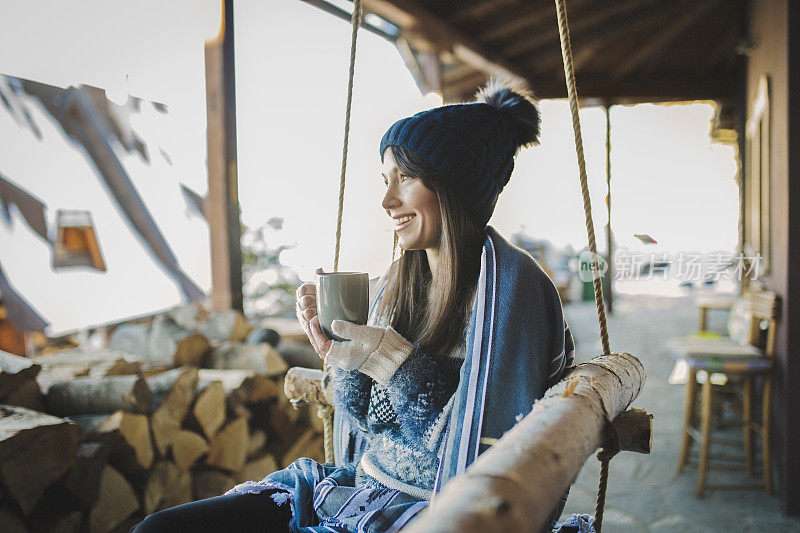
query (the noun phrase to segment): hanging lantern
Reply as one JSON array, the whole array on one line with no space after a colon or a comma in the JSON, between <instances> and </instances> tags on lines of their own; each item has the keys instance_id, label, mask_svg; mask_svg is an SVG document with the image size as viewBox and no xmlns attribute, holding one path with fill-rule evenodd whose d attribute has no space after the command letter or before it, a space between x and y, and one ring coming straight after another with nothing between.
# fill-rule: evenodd
<instances>
[{"instance_id":1,"label":"hanging lantern","mask_svg":"<svg viewBox=\"0 0 800 533\"><path fill-rule=\"evenodd\" d=\"M85 266L101 271L106 271L106 266L99 247L90 212L82 210L58 210L56 218L57 222L57 232L53 258L53 268L57 269L66 267Z\"/></svg>"}]
</instances>

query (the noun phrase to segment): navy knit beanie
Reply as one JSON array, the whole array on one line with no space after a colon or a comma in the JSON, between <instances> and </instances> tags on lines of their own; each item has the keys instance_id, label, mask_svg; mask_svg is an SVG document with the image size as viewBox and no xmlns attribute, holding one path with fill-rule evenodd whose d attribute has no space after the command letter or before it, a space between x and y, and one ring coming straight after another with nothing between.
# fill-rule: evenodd
<instances>
[{"instance_id":1,"label":"navy knit beanie","mask_svg":"<svg viewBox=\"0 0 800 533\"><path fill-rule=\"evenodd\" d=\"M455 190L484 227L492 214L500 192L508 181L514 166L514 157L520 148L538 143L540 117L532 97L524 91L491 81L487 87L479 91L475 103L448 105L422 112L395 122L384 135L380 144L381 161L388 146L398 146L412 151L446 179L447 184Z\"/></svg>"}]
</instances>

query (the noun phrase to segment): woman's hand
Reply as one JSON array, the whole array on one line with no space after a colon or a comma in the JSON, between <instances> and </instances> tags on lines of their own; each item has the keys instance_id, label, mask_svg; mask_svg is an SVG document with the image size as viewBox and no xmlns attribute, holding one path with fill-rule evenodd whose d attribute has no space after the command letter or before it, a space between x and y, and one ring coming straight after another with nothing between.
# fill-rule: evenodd
<instances>
[{"instance_id":1,"label":"woman's hand","mask_svg":"<svg viewBox=\"0 0 800 533\"><path fill-rule=\"evenodd\" d=\"M315 351L321 359L325 360L325 356L331 346L331 340L323 333L319 323L316 302L316 287L314 283L306 282L297 289L296 294L297 303L296 306L296 313L302 328L308 337L311 344Z\"/></svg>"},{"instance_id":2,"label":"woman's hand","mask_svg":"<svg viewBox=\"0 0 800 533\"><path fill-rule=\"evenodd\" d=\"M359 325L340 320L333 320L331 327L334 334L348 340L344 341L333 341L325 358L327 363L345 370L358 370L374 379L379 383L386 384L392 378L399 367L413 351L413 345L407 341L391 327Z\"/></svg>"}]
</instances>

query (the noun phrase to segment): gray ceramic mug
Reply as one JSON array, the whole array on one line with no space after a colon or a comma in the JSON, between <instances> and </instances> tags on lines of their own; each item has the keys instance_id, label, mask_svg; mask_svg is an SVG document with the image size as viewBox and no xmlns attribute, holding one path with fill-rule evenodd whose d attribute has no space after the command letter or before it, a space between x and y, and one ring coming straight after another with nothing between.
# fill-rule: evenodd
<instances>
[{"instance_id":1,"label":"gray ceramic mug","mask_svg":"<svg viewBox=\"0 0 800 533\"><path fill-rule=\"evenodd\" d=\"M333 334L331 328L332 321L337 319L363 325L367 323L369 300L369 282L368 273L356 272L340 272L332 273L316 272L317 310L321 327L326 336L332 339L341 341L343 339Z\"/></svg>"}]
</instances>

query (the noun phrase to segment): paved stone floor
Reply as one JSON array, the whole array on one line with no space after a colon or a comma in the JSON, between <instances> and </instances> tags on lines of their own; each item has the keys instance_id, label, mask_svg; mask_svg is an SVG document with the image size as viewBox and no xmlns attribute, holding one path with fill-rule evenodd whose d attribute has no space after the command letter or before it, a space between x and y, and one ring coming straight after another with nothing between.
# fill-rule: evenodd
<instances>
[{"instance_id":1,"label":"paved stone floor","mask_svg":"<svg viewBox=\"0 0 800 533\"><path fill-rule=\"evenodd\" d=\"M683 385L669 385L667 380L674 363L664 349L665 342L671 337L695 332L698 322L698 315L689 298L672 298L645 296L619 296L615 302L614 313L608 320L611 350L628 352L640 358L647 373L646 386L633 406L645 409L654 414L654 437L652 454L646 455L629 453L617 455L611 462L603 531L607 533L622 532L710 531L731 532L756 531L800 531L800 520L781 516L777 497L768 495L761 489L733 490L709 490L703 499L693 497L697 470L689 465L680 476L676 472L682 422ZM577 362L585 361L602 352L594 302L577 302L564 306L568 322L575 338ZM562 520L574 513L593 514L600 465L593 456L586 463L572 487ZM710 470L708 483L754 483L742 472ZM724 331L725 316L711 313L710 329ZM741 450L719 449L721 453L740 454ZM732 429L725 433L740 437L742 431Z\"/></svg>"}]
</instances>

